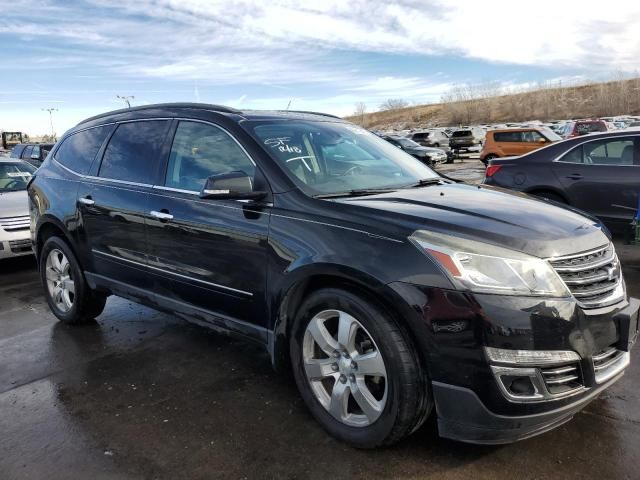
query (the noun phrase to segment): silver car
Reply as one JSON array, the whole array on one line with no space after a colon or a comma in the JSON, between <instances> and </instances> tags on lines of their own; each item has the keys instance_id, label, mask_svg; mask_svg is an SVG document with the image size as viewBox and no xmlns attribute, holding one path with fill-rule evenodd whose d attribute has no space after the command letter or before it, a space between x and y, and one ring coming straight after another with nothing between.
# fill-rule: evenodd
<instances>
[{"instance_id":1,"label":"silver car","mask_svg":"<svg viewBox=\"0 0 640 480\"><path fill-rule=\"evenodd\" d=\"M30 235L30 224L27 193L26 189L28 183L36 169L31 165L24 161L0 156L0 259L32 254L32 249Z\"/></svg>"}]
</instances>

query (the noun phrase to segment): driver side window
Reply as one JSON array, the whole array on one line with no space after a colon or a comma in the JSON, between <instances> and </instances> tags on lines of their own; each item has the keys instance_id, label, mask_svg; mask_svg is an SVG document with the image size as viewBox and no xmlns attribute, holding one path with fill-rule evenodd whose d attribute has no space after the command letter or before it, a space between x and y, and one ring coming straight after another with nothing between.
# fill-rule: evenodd
<instances>
[{"instance_id":1,"label":"driver side window","mask_svg":"<svg viewBox=\"0 0 640 480\"><path fill-rule=\"evenodd\" d=\"M208 177L212 175L241 171L253 179L255 172L255 165L234 139L221 129L209 124L187 121L181 121L178 125L174 138L165 179L165 186L182 190L199 191L203 188Z\"/></svg>"}]
</instances>

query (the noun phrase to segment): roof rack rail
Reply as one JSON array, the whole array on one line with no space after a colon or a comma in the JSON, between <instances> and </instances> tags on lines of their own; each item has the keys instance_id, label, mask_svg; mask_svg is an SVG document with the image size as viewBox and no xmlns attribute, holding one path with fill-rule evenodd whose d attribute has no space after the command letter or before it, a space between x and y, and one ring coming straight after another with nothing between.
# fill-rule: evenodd
<instances>
[{"instance_id":1,"label":"roof rack rail","mask_svg":"<svg viewBox=\"0 0 640 480\"><path fill-rule=\"evenodd\" d=\"M343 119L340 117L335 115L319 112L312 111L294 110L275 110L278 112L291 113L295 113L310 114L329 117L339 119Z\"/></svg>"},{"instance_id":2,"label":"roof rack rail","mask_svg":"<svg viewBox=\"0 0 640 480\"><path fill-rule=\"evenodd\" d=\"M144 105L110 111L88 118L78 123L77 125L81 125L85 123L105 117L134 111L139 111L157 108L169 108L173 107L178 108L199 108L224 113L234 113L238 114L242 111L227 106L201 103L176 102L174 103L165 103Z\"/></svg>"}]
</instances>

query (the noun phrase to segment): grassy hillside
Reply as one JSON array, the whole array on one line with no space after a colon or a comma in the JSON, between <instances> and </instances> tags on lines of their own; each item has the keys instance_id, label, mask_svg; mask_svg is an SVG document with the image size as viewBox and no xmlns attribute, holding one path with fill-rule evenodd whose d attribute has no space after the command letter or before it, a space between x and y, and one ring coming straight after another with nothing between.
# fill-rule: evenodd
<instances>
[{"instance_id":1,"label":"grassy hillside","mask_svg":"<svg viewBox=\"0 0 640 480\"><path fill-rule=\"evenodd\" d=\"M372 129L406 128L481 123L496 123L512 121L546 120L640 114L640 78L622 80L566 87L557 86L506 95L492 94L485 89L482 93L476 93L469 87L460 87L449 94L443 103L414 106L398 109L381 111L348 117L351 121Z\"/></svg>"}]
</instances>

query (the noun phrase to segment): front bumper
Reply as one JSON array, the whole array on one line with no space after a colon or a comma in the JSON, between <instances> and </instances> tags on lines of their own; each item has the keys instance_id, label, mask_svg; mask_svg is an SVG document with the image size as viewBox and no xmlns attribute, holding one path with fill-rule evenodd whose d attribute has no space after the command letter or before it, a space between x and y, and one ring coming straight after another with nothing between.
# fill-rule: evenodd
<instances>
[{"instance_id":1,"label":"front bumper","mask_svg":"<svg viewBox=\"0 0 640 480\"><path fill-rule=\"evenodd\" d=\"M444 437L475 443L508 443L542 433L571 419L574 414L620 377L628 363L628 352L636 339L640 301L632 299L601 309L582 309L574 299L550 299L473 294L397 282L389 285L411 306L406 315L420 348L425 354L432 383L440 433ZM568 394L550 395L551 389L546 384L540 389L543 395L532 400L508 398L497 377L495 368L511 366L490 361L484 351L487 346L499 349L541 351L572 351L580 358L573 364L579 372L579 384ZM615 368L597 371L597 366L606 365L606 359L597 363L596 358L613 349L621 359ZM542 379L542 372L534 367L537 377Z\"/></svg>"},{"instance_id":2,"label":"front bumper","mask_svg":"<svg viewBox=\"0 0 640 480\"><path fill-rule=\"evenodd\" d=\"M620 373L606 383L592 390L574 402L553 410L536 414L517 416L511 416L495 414L489 410L472 390L438 382L433 382L433 392L438 420L439 433L442 437L469 443L482 444L500 444L511 443L544 433L571 420L575 415L602 392L618 380L624 374Z\"/></svg>"},{"instance_id":3,"label":"front bumper","mask_svg":"<svg viewBox=\"0 0 640 480\"><path fill-rule=\"evenodd\" d=\"M0 260L10 258L34 254L33 253L31 239L29 230L22 230L14 232L7 232L0 230Z\"/></svg>"}]
</instances>

